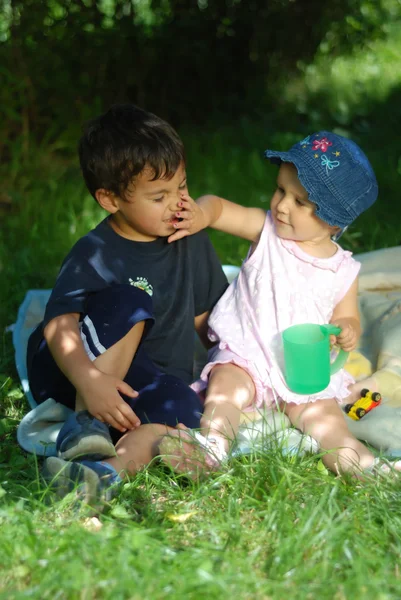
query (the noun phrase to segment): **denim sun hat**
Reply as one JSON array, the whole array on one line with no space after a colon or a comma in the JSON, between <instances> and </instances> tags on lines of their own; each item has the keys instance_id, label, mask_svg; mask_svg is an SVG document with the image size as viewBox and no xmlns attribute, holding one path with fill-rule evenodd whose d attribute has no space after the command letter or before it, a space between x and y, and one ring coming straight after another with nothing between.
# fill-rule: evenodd
<instances>
[{"instance_id":1,"label":"denim sun hat","mask_svg":"<svg viewBox=\"0 0 401 600\"><path fill-rule=\"evenodd\" d=\"M316 204L316 215L330 225L340 227L342 232L362 213L366 210L376 201L378 193L378 186L374 172L366 156L354 142L340 135L325 131L321 131L307 137L293 146L290 150L285 152L266 150L265 155L272 163L279 164L283 162L293 163L297 169L299 180L308 193L309 200Z\"/></svg>"}]
</instances>

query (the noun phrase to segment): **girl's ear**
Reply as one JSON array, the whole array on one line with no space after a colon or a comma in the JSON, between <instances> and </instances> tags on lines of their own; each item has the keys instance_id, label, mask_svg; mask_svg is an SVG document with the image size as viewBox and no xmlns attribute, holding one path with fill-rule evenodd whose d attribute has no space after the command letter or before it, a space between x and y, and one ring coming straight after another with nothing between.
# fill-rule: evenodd
<instances>
[{"instance_id":1,"label":"girl's ear","mask_svg":"<svg viewBox=\"0 0 401 600\"><path fill-rule=\"evenodd\" d=\"M118 202L117 198L114 193L108 190L102 188L95 191L95 195L96 199L100 206L113 215L118 209Z\"/></svg>"},{"instance_id":2,"label":"girl's ear","mask_svg":"<svg viewBox=\"0 0 401 600\"><path fill-rule=\"evenodd\" d=\"M337 241L340 238L342 234L346 229L346 228L343 229L339 227L335 226L335 228L333 225L331 234L331 238L333 241Z\"/></svg>"}]
</instances>

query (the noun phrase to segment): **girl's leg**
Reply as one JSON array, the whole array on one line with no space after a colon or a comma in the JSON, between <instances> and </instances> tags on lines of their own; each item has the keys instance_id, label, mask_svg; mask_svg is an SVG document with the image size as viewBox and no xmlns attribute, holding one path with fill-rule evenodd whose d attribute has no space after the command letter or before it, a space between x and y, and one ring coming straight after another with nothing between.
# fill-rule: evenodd
<instances>
[{"instance_id":1,"label":"girl's leg","mask_svg":"<svg viewBox=\"0 0 401 600\"><path fill-rule=\"evenodd\" d=\"M311 403L300 405L289 403L285 406L285 411L294 426L303 432L312 436L319 444L321 449L326 452L322 458L325 465L336 474L347 472L353 472L357 474L373 465L374 456L367 448L350 433L341 409L335 399L330 400L322 400Z\"/></svg>"},{"instance_id":2,"label":"girl's leg","mask_svg":"<svg viewBox=\"0 0 401 600\"><path fill-rule=\"evenodd\" d=\"M164 461L173 469L195 479L217 469L228 450L239 429L241 411L251 403L255 394L255 387L251 378L246 371L232 364L217 364L211 371L202 414L200 421L201 435L192 431L182 424L167 434L160 445L160 452L164 457Z\"/></svg>"},{"instance_id":3,"label":"girl's leg","mask_svg":"<svg viewBox=\"0 0 401 600\"><path fill-rule=\"evenodd\" d=\"M232 364L221 364L215 366L210 373L204 406L203 414L201 418L201 431L204 436L218 438L226 452L238 432L242 410L250 405L255 395L255 386L249 374L241 368Z\"/></svg>"}]
</instances>

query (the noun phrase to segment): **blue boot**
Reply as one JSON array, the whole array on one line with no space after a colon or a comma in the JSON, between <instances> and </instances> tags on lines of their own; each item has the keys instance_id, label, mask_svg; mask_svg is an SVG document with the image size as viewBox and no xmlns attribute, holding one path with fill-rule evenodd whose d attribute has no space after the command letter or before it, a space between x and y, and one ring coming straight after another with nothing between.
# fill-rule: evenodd
<instances>
[{"instance_id":1,"label":"blue boot","mask_svg":"<svg viewBox=\"0 0 401 600\"><path fill-rule=\"evenodd\" d=\"M57 438L56 449L59 457L66 460L72 460L80 458L88 458L95 461L114 456L116 455L115 448L111 438L108 426L95 418L86 410L74 413L68 418L61 429Z\"/></svg>"},{"instance_id":2,"label":"blue boot","mask_svg":"<svg viewBox=\"0 0 401 600\"><path fill-rule=\"evenodd\" d=\"M106 463L84 460L77 462L72 462L63 460L56 457L48 457L44 463L43 474L49 484L60 498L75 490L79 501L87 505L94 507L98 507L105 502L109 502L116 494L122 479L114 468Z\"/></svg>"}]
</instances>

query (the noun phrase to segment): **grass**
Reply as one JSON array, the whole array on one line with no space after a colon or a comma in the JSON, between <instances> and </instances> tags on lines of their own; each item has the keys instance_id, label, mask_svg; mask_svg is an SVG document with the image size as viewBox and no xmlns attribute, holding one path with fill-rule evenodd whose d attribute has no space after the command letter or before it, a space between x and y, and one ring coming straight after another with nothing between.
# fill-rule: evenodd
<instances>
[{"instance_id":1,"label":"grass","mask_svg":"<svg viewBox=\"0 0 401 600\"><path fill-rule=\"evenodd\" d=\"M365 483L339 480L319 469L318 457L291 459L277 451L233 460L219 473L200 485L184 484L154 464L129 481L101 518L102 526L98 531L88 528L85 513L75 511L71 498L57 503L40 480L37 458L20 451L15 440L15 429L27 406L15 374L10 333L0 334L0 500L0 598L81 599L187 599L232 597L267 600L271 598L357 600L400 598L401 522L399 507L400 483L370 481ZM17 156L2 177L12 205L2 216L6 225L0 237L0 269L2 277L0 312L0 331L15 320L18 307L28 289L51 287L61 262L73 242L102 218L102 212L84 190L77 167L70 159L41 150L27 157ZM193 197L210 190L241 203L267 207L277 171L266 164L257 148L285 146L299 138L299 133L260 135L260 127L243 121L224 131L183 133L187 145L190 188ZM357 252L400 243L400 209L394 205L396 178L389 180L387 164L398 159L390 151L374 158L379 180L389 193L381 195L380 201L344 238L345 246ZM212 237L222 261L240 265L249 244L212 231Z\"/></svg>"},{"instance_id":2,"label":"grass","mask_svg":"<svg viewBox=\"0 0 401 600\"><path fill-rule=\"evenodd\" d=\"M184 485L156 467L149 468L124 486L119 497L102 517L102 527L99 531L89 530L83 514L75 513L67 502L53 504L35 482L29 489L10 480L4 487L5 492L0 502L1 543L0 548L0 590L4 589L4 598L102 598L220 598L222 594L240 598L258 599L277 598L377 599L398 598L401 590L399 568L401 547L398 484L372 482L364 485L344 482L319 472L315 458L285 459L278 452L267 456L262 454L236 460L220 474L199 485ZM31 476L35 475L34 462L30 461Z\"/></svg>"}]
</instances>

